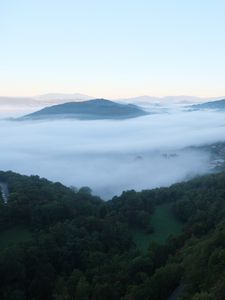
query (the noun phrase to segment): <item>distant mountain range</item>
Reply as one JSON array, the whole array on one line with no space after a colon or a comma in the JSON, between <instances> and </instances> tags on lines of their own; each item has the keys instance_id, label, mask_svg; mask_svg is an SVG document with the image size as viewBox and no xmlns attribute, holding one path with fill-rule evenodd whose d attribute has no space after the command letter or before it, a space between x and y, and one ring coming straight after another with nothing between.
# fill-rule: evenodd
<instances>
[{"instance_id":1,"label":"distant mountain range","mask_svg":"<svg viewBox=\"0 0 225 300\"><path fill-rule=\"evenodd\" d=\"M84 94L76 93L69 94L59 93L50 93L41 95L35 97L35 99L42 102L46 102L54 104L58 104L64 102L83 101L94 99L96 97L89 96Z\"/></svg>"},{"instance_id":2,"label":"distant mountain range","mask_svg":"<svg viewBox=\"0 0 225 300\"><path fill-rule=\"evenodd\" d=\"M162 105L169 104L176 104L180 103L181 104L185 104L196 103L204 101L205 99L203 98L191 96L173 96L157 97L145 95L146 96L132 97L133 98L118 99L118 101L121 101L129 103L137 103L141 105L154 104L164 104Z\"/></svg>"},{"instance_id":3,"label":"distant mountain range","mask_svg":"<svg viewBox=\"0 0 225 300\"><path fill-rule=\"evenodd\" d=\"M199 104L193 105L189 107L192 110L204 110L208 109L221 110L225 110L225 99L221 99L223 100L212 101Z\"/></svg>"},{"instance_id":4,"label":"distant mountain range","mask_svg":"<svg viewBox=\"0 0 225 300\"><path fill-rule=\"evenodd\" d=\"M84 101L89 100L95 98L86 95L75 93L77 94L55 94L51 93L53 94L46 94L38 96L32 97L0 97L0 106L21 106L36 107L41 106L43 107L47 105L60 104L60 103L71 102Z\"/></svg>"},{"instance_id":5,"label":"distant mountain range","mask_svg":"<svg viewBox=\"0 0 225 300\"><path fill-rule=\"evenodd\" d=\"M8 97L0 96L0 107L5 106L9 107L11 106L44 107L48 105L60 104L67 102L74 102L85 101L95 99L95 97L83 94L77 93L70 94L58 93L50 93L48 94L40 95L32 97ZM127 98L109 99L116 102L132 103L137 104L143 105L141 104L154 104L158 103L166 104L181 103L185 104L192 103L201 103L207 101L212 101L216 100L225 99L225 97L203 98L191 96L173 96L157 97L146 95L142 96Z\"/></svg>"},{"instance_id":6,"label":"distant mountain range","mask_svg":"<svg viewBox=\"0 0 225 300\"><path fill-rule=\"evenodd\" d=\"M41 105L41 102L31 97L6 97L2 96L1 98L0 96L0 107L32 107L36 107Z\"/></svg>"},{"instance_id":7,"label":"distant mountain range","mask_svg":"<svg viewBox=\"0 0 225 300\"><path fill-rule=\"evenodd\" d=\"M48 93L50 94L45 94L32 97L8 97L0 96L0 106L14 106L43 107L50 105L59 104L67 102L75 102L91 100L97 98L95 97L78 93L69 94L59 93ZM201 103L207 101L212 101L216 100L225 99L225 97L203 98L191 96L173 96L157 97L146 95L142 96L127 98L109 99L116 102L120 102L140 104L148 104L161 103L166 104L181 103L185 104L186 103Z\"/></svg>"},{"instance_id":8,"label":"distant mountain range","mask_svg":"<svg viewBox=\"0 0 225 300\"><path fill-rule=\"evenodd\" d=\"M33 113L24 116L22 119L53 119L72 118L88 120L99 119L124 119L137 117L147 115L148 113L139 107L133 104L122 104L114 102L109 100L103 99L94 99L86 101L78 102L69 102L62 104L55 105L48 107L46 107Z\"/></svg>"},{"instance_id":9,"label":"distant mountain range","mask_svg":"<svg viewBox=\"0 0 225 300\"><path fill-rule=\"evenodd\" d=\"M6 117L10 117L14 116L17 117L34 112L43 108L54 105L63 104L69 102L81 102L91 100L96 98L83 94L75 93L71 94L55 93L51 93L32 97L0 97L0 116ZM186 105L189 110L207 109L206 105L211 102L215 103L222 100L219 99L225 99L225 97L209 98L203 98L188 96L177 96L155 97L149 96L145 95L147 96L142 96L130 98L119 98L114 100L110 99L116 103L125 104L133 104L143 108L150 111L150 113L158 113L165 112L168 108L173 106L173 104L179 104ZM211 105L207 108L213 108L214 104ZM191 108L190 105L194 105Z\"/></svg>"}]
</instances>

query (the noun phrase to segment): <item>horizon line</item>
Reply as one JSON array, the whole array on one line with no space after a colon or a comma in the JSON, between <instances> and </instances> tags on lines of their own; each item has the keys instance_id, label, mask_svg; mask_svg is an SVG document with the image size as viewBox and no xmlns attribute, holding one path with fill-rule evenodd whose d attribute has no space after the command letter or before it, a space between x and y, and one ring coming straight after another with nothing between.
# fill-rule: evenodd
<instances>
[{"instance_id":1,"label":"horizon line","mask_svg":"<svg viewBox=\"0 0 225 300\"><path fill-rule=\"evenodd\" d=\"M131 96L118 97L98 96L91 96L85 93L75 92L70 92L72 93L66 92L49 92L45 93L42 93L34 95L0 95L0 98L30 98L40 100L42 99L37 99L37 98L45 96L49 96L53 95L58 96L79 96L86 97L90 99L103 99L116 100L125 99L142 98L147 97L152 98L156 98L160 99L174 97L174 98L181 97L186 97L204 99L206 99L225 98L225 95L213 96L201 96L184 94L180 94L176 95L170 94L162 96L151 95L147 94L142 94Z\"/></svg>"}]
</instances>

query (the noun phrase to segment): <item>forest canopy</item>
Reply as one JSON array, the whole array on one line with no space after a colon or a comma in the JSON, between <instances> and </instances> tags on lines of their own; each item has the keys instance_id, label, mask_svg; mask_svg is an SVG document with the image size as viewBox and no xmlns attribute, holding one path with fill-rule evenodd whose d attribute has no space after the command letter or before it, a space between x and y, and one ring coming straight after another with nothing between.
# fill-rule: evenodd
<instances>
[{"instance_id":1,"label":"forest canopy","mask_svg":"<svg viewBox=\"0 0 225 300\"><path fill-rule=\"evenodd\" d=\"M160 300L167 299L175 290L181 291L181 299L224 299L225 289L224 273L225 267L225 174L221 173L197 178L188 182L176 184L168 188L162 188L137 192L133 190L127 191L107 202L92 194L88 186L78 189L65 187L60 183L54 183L37 176L25 176L10 172L0 172L0 182L8 184L9 198L7 204L1 198L0 211L0 298L4 300L16 299L21 300L26 299L83 300L87 299ZM170 229L165 233L165 227ZM157 237L164 234L162 239Z\"/></svg>"}]
</instances>

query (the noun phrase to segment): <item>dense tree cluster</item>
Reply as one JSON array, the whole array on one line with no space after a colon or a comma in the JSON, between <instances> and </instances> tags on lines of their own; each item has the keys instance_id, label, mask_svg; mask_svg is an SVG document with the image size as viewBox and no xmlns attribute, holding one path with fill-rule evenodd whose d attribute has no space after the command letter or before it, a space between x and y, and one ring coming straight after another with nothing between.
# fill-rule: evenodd
<instances>
[{"instance_id":1,"label":"dense tree cluster","mask_svg":"<svg viewBox=\"0 0 225 300\"><path fill-rule=\"evenodd\" d=\"M163 188L139 192L131 191L123 192L120 197L114 197L111 201L105 202L98 197L92 195L90 189L86 187L80 189L68 188L59 183L54 183L36 176L24 176L11 172L0 172L0 181L8 184L10 195L7 205L1 200L0 209L0 234L8 229L22 226L31 232L31 237L27 240L9 244L0 249L0 298L4 300L23 300L27 299L42 300L103 300L107 299L140 300L166 300L177 287L181 288L183 299L225 299L225 173L201 177L188 182L174 185L169 188ZM157 206L166 202L171 203L174 217L182 221L185 229L179 236L170 238L163 246L151 242L146 252L139 250L132 239L131 228L142 229L151 235L152 229L149 221Z\"/></svg>"}]
</instances>

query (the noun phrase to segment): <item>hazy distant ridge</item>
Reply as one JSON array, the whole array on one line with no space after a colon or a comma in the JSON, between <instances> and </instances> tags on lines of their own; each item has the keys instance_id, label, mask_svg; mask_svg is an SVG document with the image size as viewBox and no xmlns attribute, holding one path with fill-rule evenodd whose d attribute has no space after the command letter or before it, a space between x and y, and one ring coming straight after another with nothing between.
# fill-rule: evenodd
<instances>
[{"instance_id":1,"label":"hazy distant ridge","mask_svg":"<svg viewBox=\"0 0 225 300\"><path fill-rule=\"evenodd\" d=\"M221 99L223 100L212 101L204 103L193 105L192 104L191 109L196 110L212 109L217 110L225 110L225 99Z\"/></svg>"},{"instance_id":2,"label":"hazy distant ridge","mask_svg":"<svg viewBox=\"0 0 225 300\"><path fill-rule=\"evenodd\" d=\"M83 94L77 93L66 94L62 93L50 93L46 94L30 97L20 97L0 96L0 106L10 106L14 107L18 106L37 107L44 107L48 105L61 104L67 102L74 102L87 101L95 98L95 97ZM180 103L202 103L208 101L212 101L224 99L225 97L203 98L191 96L173 96L157 97L145 95L143 96L139 96L135 97L125 98L109 99L115 102L125 103L144 104L161 103L165 104Z\"/></svg>"}]
</instances>

